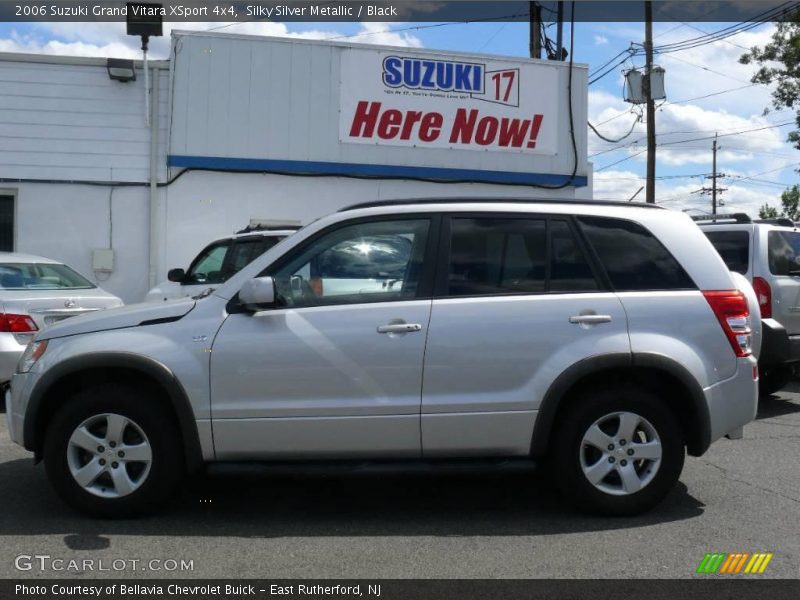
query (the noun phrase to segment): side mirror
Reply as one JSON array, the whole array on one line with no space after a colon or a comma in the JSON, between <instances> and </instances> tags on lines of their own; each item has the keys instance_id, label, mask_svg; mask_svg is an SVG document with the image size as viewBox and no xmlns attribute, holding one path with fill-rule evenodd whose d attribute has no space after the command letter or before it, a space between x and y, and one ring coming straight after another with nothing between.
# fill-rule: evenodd
<instances>
[{"instance_id":1,"label":"side mirror","mask_svg":"<svg viewBox=\"0 0 800 600\"><path fill-rule=\"evenodd\" d=\"M254 310L275 304L275 289L273 277L265 276L247 280L239 291L239 300L248 309Z\"/></svg>"},{"instance_id":2,"label":"side mirror","mask_svg":"<svg viewBox=\"0 0 800 600\"><path fill-rule=\"evenodd\" d=\"M173 282L180 283L184 280L185 276L185 271L181 268L175 268L168 271L167 276L168 281Z\"/></svg>"}]
</instances>

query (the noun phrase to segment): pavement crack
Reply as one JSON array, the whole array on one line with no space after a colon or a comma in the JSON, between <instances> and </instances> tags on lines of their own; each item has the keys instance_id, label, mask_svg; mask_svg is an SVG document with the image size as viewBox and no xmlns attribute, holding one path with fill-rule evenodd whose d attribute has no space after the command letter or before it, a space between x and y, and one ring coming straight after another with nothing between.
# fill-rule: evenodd
<instances>
[{"instance_id":1,"label":"pavement crack","mask_svg":"<svg viewBox=\"0 0 800 600\"><path fill-rule=\"evenodd\" d=\"M797 504L800 504L800 499L783 493L768 487L760 486L752 482L734 477L727 469L709 461L699 457L698 461L711 467L719 471L725 479L734 482L740 483L757 490L763 491L791 501Z\"/></svg>"}]
</instances>

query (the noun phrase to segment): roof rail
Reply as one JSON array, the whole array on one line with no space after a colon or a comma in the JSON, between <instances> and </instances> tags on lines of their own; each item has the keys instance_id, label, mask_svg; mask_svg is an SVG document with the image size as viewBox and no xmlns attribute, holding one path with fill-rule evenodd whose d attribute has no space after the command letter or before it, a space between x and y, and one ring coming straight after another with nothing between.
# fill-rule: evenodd
<instances>
[{"instance_id":1,"label":"roof rail","mask_svg":"<svg viewBox=\"0 0 800 600\"><path fill-rule=\"evenodd\" d=\"M559 204L566 205L571 204L628 207L664 210L662 206L646 203L622 201L550 199L510 198L490 198L463 197L459 198L422 198L382 200L359 203L342 208L337 212L343 212L365 208L375 208L399 205L418 204L446 204L469 203L509 203L532 204Z\"/></svg>"},{"instance_id":2,"label":"roof rail","mask_svg":"<svg viewBox=\"0 0 800 600\"><path fill-rule=\"evenodd\" d=\"M711 224L730 224L731 222L748 224L754 222L746 213L733 213L731 214L701 215L695 215L691 217L693 221Z\"/></svg>"},{"instance_id":3,"label":"roof rail","mask_svg":"<svg viewBox=\"0 0 800 600\"><path fill-rule=\"evenodd\" d=\"M754 221L755 223L776 225L781 226L792 227L796 227L795 222L788 218L784 217L777 217L779 218L763 219L759 219Z\"/></svg>"},{"instance_id":4,"label":"roof rail","mask_svg":"<svg viewBox=\"0 0 800 600\"><path fill-rule=\"evenodd\" d=\"M244 228L235 232L237 234L243 234L255 232L274 231L288 230L295 231L300 229L302 227L299 225L288 225L276 226L254 225L249 225Z\"/></svg>"}]
</instances>

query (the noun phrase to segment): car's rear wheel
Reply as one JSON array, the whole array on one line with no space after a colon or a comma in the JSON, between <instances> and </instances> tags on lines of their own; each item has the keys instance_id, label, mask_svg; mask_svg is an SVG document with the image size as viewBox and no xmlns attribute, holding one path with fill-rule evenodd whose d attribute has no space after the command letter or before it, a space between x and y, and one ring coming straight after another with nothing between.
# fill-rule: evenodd
<instances>
[{"instance_id":1,"label":"car's rear wheel","mask_svg":"<svg viewBox=\"0 0 800 600\"><path fill-rule=\"evenodd\" d=\"M169 409L144 390L131 386L115 384L100 384L78 392L68 399L49 423L44 448L45 467L51 483L61 498L76 509L94 516L109 517L127 517L146 513L163 504L177 491L184 473L184 457L177 428Z\"/></svg>"},{"instance_id":2,"label":"car's rear wheel","mask_svg":"<svg viewBox=\"0 0 800 600\"><path fill-rule=\"evenodd\" d=\"M612 515L630 515L646 511L661 501L677 482L684 463L684 436L677 419L658 397L649 391L634 385L624 385L596 391L585 391L573 400L562 416L554 441L552 458L557 485L562 494L573 506L583 511Z\"/></svg>"}]
</instances>

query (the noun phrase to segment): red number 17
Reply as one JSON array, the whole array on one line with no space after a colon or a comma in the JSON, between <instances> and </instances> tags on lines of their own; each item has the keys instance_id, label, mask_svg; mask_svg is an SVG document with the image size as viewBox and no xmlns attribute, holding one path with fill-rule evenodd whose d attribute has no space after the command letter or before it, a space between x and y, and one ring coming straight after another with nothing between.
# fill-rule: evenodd
<instances>
[{"instance_id":1,"label":"red number 17","mask_svg":"<svg viewBox=\"0 0 800 600\"><path fill-rule=\"evenodd\" d=\"M505 90L502 96L502 101L507 102L510 96L515 78L516 71L512 71L498 72L492 75L492 80L495 85L495 99L499 101L501 100L501 80L503 79L507 80L505 86Z\"/></svg>"}]
</instances>

